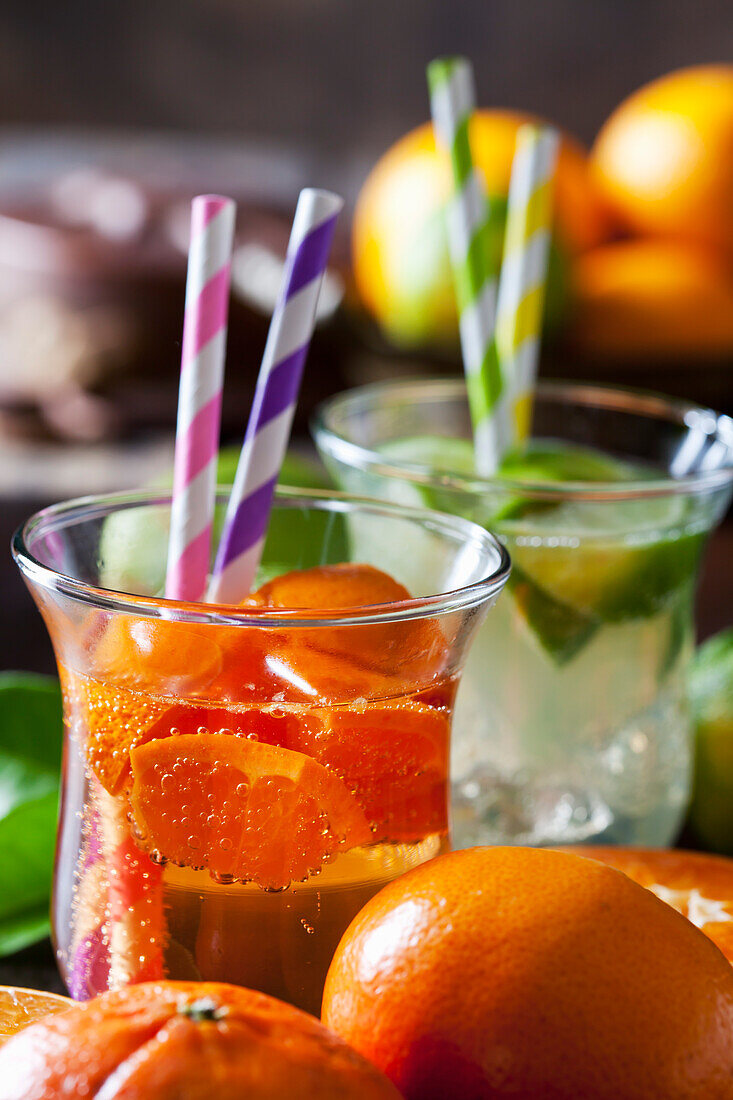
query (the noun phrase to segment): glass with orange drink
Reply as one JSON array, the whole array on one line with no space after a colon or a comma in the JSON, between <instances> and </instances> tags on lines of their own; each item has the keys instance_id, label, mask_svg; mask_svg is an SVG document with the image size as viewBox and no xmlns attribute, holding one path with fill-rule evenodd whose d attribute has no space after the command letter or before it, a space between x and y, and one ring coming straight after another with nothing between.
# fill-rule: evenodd
<instances>
[{"instance_id":1,"label":"glass with orange drink","mask_svg":"<svg viewBox=\"0 0 733 1100\"><path fill-rule=\"evenodd\" d=\"M508 557L491 535L463 519L407 508L305 493L276 499L256 589L238 606L176 603L158 597L165 564L169 501L146 493L66 503L36 515L15 538L14 553L52 636L63 685L67 731L53 913L58 963L74 997L85 998L107 988L160 976L235 981L318 1012L325 973L336 945L353 916L383 884L448 847L448 771L450 724L457 681L472 634L507 579Z\"/></svg>"}]
</instances>

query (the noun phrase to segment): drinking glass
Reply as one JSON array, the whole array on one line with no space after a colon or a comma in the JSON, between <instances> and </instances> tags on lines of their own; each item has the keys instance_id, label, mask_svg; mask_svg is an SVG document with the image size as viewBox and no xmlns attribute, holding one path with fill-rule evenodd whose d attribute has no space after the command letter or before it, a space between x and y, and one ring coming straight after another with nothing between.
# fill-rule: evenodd
<instances>
[{"instance_id":1,"label":"drinking glass","mask_svg":"<svg viewBox=\"0 0 733 1100\"><path fill-rule=\"evenodd\" d=\"M332 398L321 407L313 427L318 448L341 488L361 495L442 510L492 528L512 553L512 575L501 603L482 628L470 656L458 695L452 745L454 843L596 843L665 845L674 840L690 791L691 730L686 701L686 678L693 645L693 599L703 545L729 503L733 473L733 421L712 411L653 395L588 385L540 384L534 402L533 440L557 441L572 454L585 447L599 453L591 464L622 463L627 479L567 481L551 471L557 443L546 444L547 464L526 465L522 476L481 477L466 466L470 421L464 382L454 379L404 381L367 386Z\"/></svg>"},{"instance_id":2,"label":"drinking glass","mask_svg":"<svg viewBox=\"0 0 733 1100\"><path fill-rule=\"evenodd\" d=\"M276 496L258 582L304 585L302 569L356 561L386 571L410 592L364 607L296 604L297 611L258 605L253 597L238 606L178 603L163 598L170 498L153 493L120 494L59 504L35 515L14 538L15 557L49 630L62 678L66 732L53 906L54 938L60 969L75 999L132 982L158 978L226 980L259 989L317 1013L325 974L339 938L360 908L385 882L448 848L448 772L450 723L457 681L471 638L508 575L508 556L491 536L466 520L399 506L303 492ZM226 497L217 502L217 527L221 524Z\"/></svg>"}]
</instances>

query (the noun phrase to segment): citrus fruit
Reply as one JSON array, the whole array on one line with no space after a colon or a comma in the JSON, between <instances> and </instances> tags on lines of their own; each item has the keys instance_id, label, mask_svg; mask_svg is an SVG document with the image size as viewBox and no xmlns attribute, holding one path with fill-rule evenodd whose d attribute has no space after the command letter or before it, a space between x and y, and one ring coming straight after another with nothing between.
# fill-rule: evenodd
<instances>
[{"instance_id":1,"label":"citrus fruit","mask_svg":"<svg viewBox=\"0 0 733 1100\"><path fill-rule=\"evenodd\" d=\"M12 1039L0 1053L0 1075L4 1100L64 1100L68 1097L96 1097L107 1100L200 1100L215 1096L219 1100L283 1100L290 1097L315 1100L398 1100L398 1093L384 1076L310 1015L263 994L221 983L159 982L138 985L104 995L31 1027Z\"/></svg>"},{"instance_id":2,"label":"citrus fruit","mask_svg":"<svg viewBox=\"0 0 733 1100\"><path fill-rule=\"evenodd\" d=\"M403 343L444 342L457 339L455 301L444 223L444 207L452 188L448 157L436 148L432 126L429 122L408 133L388 150L376 164L362 187L353 218L352 254L355 283L361 302L393 340ZM607 216L590 179L584 150L566 134L560 146L555 189L557 248L553 248L547 302L548 318L562 311L563 258L604 240L608 233ZM518 128L525 122L538 120L523 113L501 110L479 110L471 119L470 140L475 164L485 180L490 199L505 206ZM500 219L491 246L495 265L500 263L503 229Z\"/></svg>"},{"instance_id":3,"label":"citrus fruit","mask_svg":"<svg viewBox=\"0 0 733 1100\"><path fill-rule=\"evenodd\" d=\"M636 1100L728 1097L733 1075L733 970L715 945L670 907L614 869L576 855L538 849L477 847L438 857L389 884L362 909L343 936L327 975L322 1020L387 1073L407 1100L551 1097L555 1100Z\"/></svg>"},{"instance_id":4,"label":"citrus fruit","mask_svg":"<svg viewBox=\"0 0 733 1100\"><path fill-rule=\"evenodd\" d=\"M449 718L443 710L419 703L405 701L381 705L358 705L313 711L314 723L300 726L301 742L290 742L339 775L363 808L372 829L372 841L417 842L432 834L447 833L449 733Z\"/></svg>"},{"instance_id":5,"label":"citrus fruit","mask_svg":"<svg viewBox=\"0 0 733 1100\"><path fill-rule=\"evenodd\" d=\"M614 242L589 251L573 261L572 284L575 308L569 336L578 349L589 355L634 358L655 356L666 359L684 358L697 354L713 357L729 354L733 348L733 276L728 262L721 256L694 244L671 240L656 240L651 238Z\"/></svg>"},{"instance_id":6,"label":"citrus fruit","mask_svg":"<svg viewBox=\"0 0 733 1100\"><path fill-rule=\"evenodd\" d=\"M135 827L146 850L174 863L198 869L207 868L212 875L233 880L250 880L267 889L282 889L319 871L324 861L342 850L371 842L372 834L363 812L341 779L305 754L230 735L202 733L150 741L131 750L132 782L131 803Z\"/></svg>"},{"instance_id":7,"label":"citrus fruit","mask_svg":"<svg viewBox=\"0 0 733 1100\"><path fill-rule=\"evenodd\" d=\"M502 479L539 484L606 483L616 485L650 479L655 471L577 445L539 439L506 454L490 488L480 495L445 488L445 475L472 475L473 451L470 440L421 436L395 439L380 448L381 454L402 464L418 464L435 472L428 484L403 482L406 494L412 494L412 502L438 510L460 512L498 534L511 554L513 567L507 588L524 619L547 654L559 665L573 657L602 623L646 617L657 612L696 571L703 540L702 533L688 529L689 504L685 497L669 495L651 499L596 501L565 497L556 502L523 494L513 486L502 489Z\"/></svg>"},{"instance_id":8,"label":"citrus fruit","mask_svg":"<svg viewBox=\"0 0 733 1100\"><path fill-rule=\"evenodd\" d=\"M161 702L138 693L131 692L114 684L105 684L61 670L67 720L71 729L84 749L88 764L106 791L114 795L121 789L129 771L129 750L148 736L162 736L163 731L169 732L176 722L173 716L169 722L166 716L174 709Z\"/></svg>"},{"instance_id":9,"label":"citrus fruit","mask_svg":"<svg viewBox=\"0 0 733 1100\"><path fill-rule=\"evenodd\" d=\"M307 570L294 570L273 579L260 587L255 595L256 604L273 608L331 610L353 608L394 602L411 599L409 591L386 573L370 565L349 563L318 566Z\"/></svg>"},{"instance_id":10,"label":"citrus fruit","mask_svg":"<svg viewBox=\"0 0 733 1100\"><path fill-rule=\"evenodd\" d=\"M689 821L696 834L706 847L723 854L733 855L733 629L728 629L711 638L698 649L690 674L689 695L695 727L695 771L692 800L689 811Z\"/></svg>"},{"instance_id":11,"label":"citrus fruit","mask_svg":"<svg viewBox=\"0 0 733 1100\"><path fill-rule=\"evenodd\" d=\"M300 686L302 699L344 702L419 691L446 673L447 646L445 637L438 623L424 618L394 618L378 623L360 623L357 615L345 626L331 626L324 612L367 608L371 606L400 603L411 598L408 590L388 574L368 564L344 563L291 572L262 586L252 597L255 602L270 609L295 610L315 622L309 628L282 632L268 661L268 667L291 685L289 696ZM325 620L321 627L317 622L318 618Z\"/></svg>"},{"instance_id":12,"label":"citrus fruit","mask_svg":"<svg viewBox=\"0 0 733 1100\"><path fill-rule=\"evenodd\" d=\"M292 618L314 618L310 626L220 626L120 617L106 624L92 654L93 679L63 670L67 715L85 749L88 765L109 793L118 794L129 777L129 752L134 746L172 734L192 734L199 730L250 734L253 720L261 726L266 720L256 708L266 708L273 700L290 704L344 703L444 688L447 703L451 670L446 669L447 643L438 622L407 618L375 624L330 625L328 612L409 600L409 591L387 574L369 565L344 564L294 571L271 579L243 603L257 611L283 609ZM230 704L246 701L253 710L234 710Z\"/></svg>"},{"instance_id":13,"label":"citrus fruit","mask_svg":"<svg viewBox=\"0 0 733 1100\"><path fill-rule=\"evenodd\" d=\"M733 964L733 861L722 857L685 851L589 846L582 849L584 857L595 859L616 868L644 886L685 916L708 936Z\"/></svg>"},{"instance_id":14,"label":"citrus fruit","mask_svg":"<svg viewBox=\"0 0 733 1100\"><path fill-rule=\"evenodd\" d=\"M93 660L94 675L104 681L111 681L126 687L173 694L199 693L212 683L222 668L222 648L217 642L219 634L205 625L159 619L140 618L119 614L110 620L94 649Z\"/></svg>"},{"instance_id":15,"label":"citrus fruit","mask_svg":"<svg viewBox=\"0 0 733 1100\"><path fill-rule=\"evenodd\" d=\"M55 994L9 986L0 986L0 1046L4 1044L14 1034L45 1016L64 1011L74 1004L69 999Z\"/></svg>"},{"instance_id":16,"label":"citrus fruit","mask_svg":"<svg viewBox=\"0 0 733 1100\"><path fill-rule=\"evenodd\" d=\"M675 71L654 81L632 94L616 109L600 131L592 151L591 162L595 180L620 219L630 229L640 233L678 237L733 252L733 207L729 198L733 192L733 65L705 65Z\"/></svg>"}]
</instances>

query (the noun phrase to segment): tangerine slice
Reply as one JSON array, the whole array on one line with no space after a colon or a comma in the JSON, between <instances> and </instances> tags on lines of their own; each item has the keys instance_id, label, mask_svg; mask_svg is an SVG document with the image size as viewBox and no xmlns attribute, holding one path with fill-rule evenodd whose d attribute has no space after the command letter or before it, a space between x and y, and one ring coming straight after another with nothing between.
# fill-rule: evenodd
<instances>
[{"instance_id":1,"label":"tangerine slice","mask_svg":"<svg viewBox=\"0 0 733 1100\"><path fill-rule=\"evenodd\" d=\"M45 1016L64 1011L73 1007L73 1002L67 998L56 994L10 986L0 986L0 1045L2 1045L14 1034Z\"/></svg>"},{"instance_id":2,"label":"tangerine slice","mask_svg":"<svg viewBox=\"0 0 733 1100\"><path fill-rule=\"evenodd\" d=\"M302 698L319 698L334 702L348 702L358 698L403 694L429 684L444 672L448 653L445 636L437 622L423 619L399 620L374 624L361 623L356 619L344 627L316 626L284 633L279 651L271 656L268 663L290 685L302 690ZM346 563L290 572L263 585L252 597L261 606L308 613L363 608L410 599L409 591L385 572L366 564ZM295 700L299 697L289 692L287 698Z\"/></svg>"},{"instance_id":3,"label":"tangerine slice","mask_svg":"<svg viewBox=\"0 0 733 1100\"><path fill-rule=\"evenodd\" d=\"M262 585L254 595L255 601L262 606L279 608L331 610L362 607L411 599L409 591L388 574L370 565L355 563L341 563L332 565L323 565L304 570L295 570L277 577Z\"/></svg>"},{"instance_id":4,"label":"tangerine slice","mask_svg":"<svg viewBox=\"0 0 733 1100\"><path fill-rule=\"evenodd\" d=\"M359 801L372 828L374 841L417 842L431 834L447 832L449 749L450 719L446 713L424 704L403 701L378 705L358 705L314 710L311 715L319 722L301 723L290 745L303 751L340 776Z\"/></svg>"},{"instance_id":5,"label":"tangerine slice","mask_svg":"<svg viewBox=\"0 0 733 1100\"><path fill-rule=\"evenodd\" d=\"M431 834L447 832L447 790L449 755L449 713L425 704L404 699L385 703L357 704L335 707L269 707L230 712L225 710L204 712L209 730L234 733L267 744L303 753L339 776L363 808L372 830L372 841L416 842Z\"/></svg>"},{"instance_id":6,"label":"tangerine slice","mask_svg":"<svg viewBox=\"0 0 733 1100\"><path fill-rule=\"evenodd\" d=\"M148 851L174 863L196 869L207 868L214 878L254 882L267 889L282 889L319 871L325 861L340 851L372 842L372 834L363 811L339 777L302 753L225 734L185 735L150 741L131 750L132 779L131 808L141 843Z\"/></svg>"},{"instance_id":7,"label":"tangerine slice","mask_svg":"<svg viewBox=\"0 0 733 1100\"><path fill-rule=\"evenodd\" d=\"M114 795L123 787L129 771L129 752L132 747L147 739L164 736L185 721L187 707L172 706L113 684L105 684L62 670L61 679L64 692L66 716L73 734L83 749L88 766L108 793Z\"/></svg>"}]
</instances>

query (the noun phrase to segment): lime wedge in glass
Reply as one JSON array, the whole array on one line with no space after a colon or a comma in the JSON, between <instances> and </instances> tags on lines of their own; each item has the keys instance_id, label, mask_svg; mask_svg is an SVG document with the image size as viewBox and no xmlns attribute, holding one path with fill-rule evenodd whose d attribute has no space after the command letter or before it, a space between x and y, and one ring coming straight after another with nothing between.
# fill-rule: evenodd
<instances>
[{"instance_id":1,"label":"lime wedge in glass","mask_svg":"<svg viewBox=\"0 0 733 1100\"><path fill-rule=\"evenodd\" d=\"M507 545L515 567L508 586L521 611L543 646L559 664L571 658L601 623L648 617L660 609L679 586L694 576L704 536L687 525L688 503L683 497L670 495L618 501L578 499L566 496L558 500L533 498L510 488L488 490L481 500L481 515L476 512L476 497L440 481L443 476L469 477L476 473L470 440L433 436L422 436L391 441L379 449L386 459L428 467L435 475L431 485L409 484L418 504L466 515L495 532ZM586 448L553 441L537 440L505 457L493 485L505 478L516 483L619 483L648 480L655 472Z\"/></svg>"}]
</instances>

